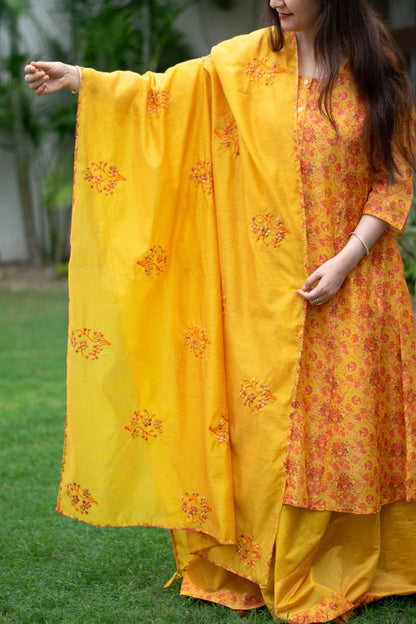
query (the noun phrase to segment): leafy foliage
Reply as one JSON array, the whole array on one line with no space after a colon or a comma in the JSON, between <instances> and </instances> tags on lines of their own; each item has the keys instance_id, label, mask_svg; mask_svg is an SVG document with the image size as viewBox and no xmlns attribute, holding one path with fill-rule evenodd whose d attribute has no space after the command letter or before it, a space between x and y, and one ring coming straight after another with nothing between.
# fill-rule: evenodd
<instances>
[{"instance_id":1,"label":"leafy foliage","mask_svg":"<svg viewBox=\"0 0 416 624\"><path fill-rule=\"evenodd\" d=\"M416 195L409 215L407 226L403 237L399 240L399 244L404 264L406 279L413 302L413 303L416 310Z\"/></svg>"}]
</instances>

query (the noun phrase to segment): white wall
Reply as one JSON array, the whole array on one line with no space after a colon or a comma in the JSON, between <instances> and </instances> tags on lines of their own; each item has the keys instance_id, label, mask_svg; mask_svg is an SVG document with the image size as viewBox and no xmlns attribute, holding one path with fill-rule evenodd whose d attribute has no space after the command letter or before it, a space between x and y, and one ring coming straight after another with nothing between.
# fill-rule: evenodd
<instances>
[{"instance_id":1,"label":"white wall","mask_svg":"<svg viewBox=\"0 0 416 624\"><path fill-rule=\"evenodd\" d=\"M20 202L14 154L0 146L0 259L0 263L7 263L27 260L27 251L24 233L24 227L20 207ZM0 136L0 144L6 143L8 139L4 134Z\"/></svg>"}]
</instances>

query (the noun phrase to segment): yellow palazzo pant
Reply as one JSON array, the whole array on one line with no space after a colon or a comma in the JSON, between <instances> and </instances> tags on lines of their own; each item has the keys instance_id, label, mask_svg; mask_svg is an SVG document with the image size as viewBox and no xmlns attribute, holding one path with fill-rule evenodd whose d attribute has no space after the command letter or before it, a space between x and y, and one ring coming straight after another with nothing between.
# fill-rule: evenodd
<instances>
[{"instance_id":1,"label":"yellow palazzo pant","mask_svg":"<svg viewBox=\"0 0 416 624\"><path fill-rule=\"evenodd\" d=\"M219 603L234 609L250 609L265 604L275 617L285 619L294 624L310 624L314 622L326 622L361 605L389 595L408 595L416 592L416 503L396 503L384 506L380 513L365 515L346 514L324 511L311 511L284 505L282 511L267 585L260 587L254 583L216 566L203 557L195 556L185 572L181 594Z\"/></svg>"}]
</instances>

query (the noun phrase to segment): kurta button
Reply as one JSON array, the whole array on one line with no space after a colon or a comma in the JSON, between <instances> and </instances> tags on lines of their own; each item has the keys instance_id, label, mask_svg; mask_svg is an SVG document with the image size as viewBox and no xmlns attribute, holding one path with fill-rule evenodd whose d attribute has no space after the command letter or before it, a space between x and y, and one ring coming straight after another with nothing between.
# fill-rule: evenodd
<instances>
[{"instance_id":1,"label":"kurta button","mask_svg":"<svg viewBox=\"0 0 416 624\"><path fill-rule=\"evenodd\" d=\"M297 109L299 113L303 112L303 110L304 110L302 106L299 106L301 107L297 107L299 108Z\"/></svg>"},{"instance_id":2,"label":"kurta button","mask_svg":"<svg viewBox=\"0 0 416 624\"><path fill-rule=\"evenodd\" d=\"M308 79L304 79L303 82L304 85L306 85L310 82L309 81Z\"/></svg>"}]
</instances>

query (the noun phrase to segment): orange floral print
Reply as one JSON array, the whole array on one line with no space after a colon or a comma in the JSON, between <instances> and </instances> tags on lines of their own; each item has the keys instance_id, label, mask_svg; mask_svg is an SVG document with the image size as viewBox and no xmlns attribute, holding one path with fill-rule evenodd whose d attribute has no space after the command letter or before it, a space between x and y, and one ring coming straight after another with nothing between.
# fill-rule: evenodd
<instances>
[{"instance_id":1,"label":"orange floral print","mask_svg":"<svg viewBox=\"0 0 416 624\"><path fill-rule=\"evenodd\" d=\"M89 167L88 166L85 174L85 178L90 184L91 188L96 190L100 193L104 193L104 195L108 195L113 194L118 182L127 180L119 172L116 166L109 166L106 162L100 161L97 163L93 161Z\"/></svg>"},{"instance_id":2,"label":"orange floral print","mask_svg":"<svg viewBox=\"0 0 416 624\"><path fill-rule=\"evenodd\" d=\"M155 275L164 272L167 262L167 253L165 249L160 245L155 245L150 248L146 254L141 260L137 260L136 263L139 266L143 268L147 276Z\"/></svg>"},{"instance_id":3,"label":"orange floral print","mask_svg":"<svg viewBox=\"0 0 416 624\"><path fill-rule=\"evenodd\" d=\"M195 356L199 358L203 358L205 354L207 347L211 344L209 339L207 338L205 330L202 329L197 326L189 326L187 331L184 336L184 344L192 351Z\"/></svg>"},{"instance_id":4,"label":"orange floral print","mask_svg":"<svg viewBox=\"0 0 416 624\"><path fill-rule=\"evenodd\" d=\"M251 569L253 569L257 561L257 560L261 558L260 549L260 545L256 542L254 542L254 538L250 535L240 535L236 542L236 550L239 555L241 559L243 564Z\"/></svg>"},{"instance_id":5,"label":"orange floral print","mask_svg":"<svg viewBox=\"0 0 416 624\"><path fill-rule=\"evenodd\" d=\"M237 156L240 152L238 129L237 125L234 119L231 119L222 129L218 129L214 130L214 133L217 138L219 138L221 145L231 149L232 153Z\"/></svg>"},{"instance_id":6,"label":"orange floral print","mask_svg":"<svg viewBox=\"0 0 416 624\"><path fill-rule=\"evenodd\" d=\"M98 505L98 503L92 496L88 489L82 489L80 485L75 482L67 484L66 492L67 496L71 499L71 504L74 508L74 509L82 514L88 515L90 509L93 504Z\"/></svg>"},{"instance_id":7,"label":"orange floral print","mask_svg":"<svg viewBox=\"0 0 416 624\"><path fill-rule=\"evenodd\" d=\"M281 66L274 60L268 57L264 57L260 59L253 57L253 59L247 63L245 73L249 76L250 80L256 81L260 85L268 86L274 83L278 74L286 72L286 69Z\"/></svg>"},{"instance_id":8,"label":"orange floral print","mask_svg":"<svg viewBox=\"0 0 416 624\"><path fill-rule=\"evenodd\" d=\"M215 427L209 427L209 431L215 434L217 438L219 443L227 443L229 446L229 417L222 413L218 422Z\"/></svg>"},{"instance_id":9,"label":"orange floral print","mask_svg":"<svg viewBox=\"0 0 416 624\"><path fill-rule=\"evenodd\" d=\"M416 473L416 437L408 431L416 410L416 336L412 308L405 281L401 257L395 238L386 232L350 274L335 297L323 306L307 306L300 366L300 377L293 409L286 467L287 481L284 503L310 509L325 509L348 513L375 513L382 505L401 500L416 500L416 481L408 476ZM363 140L365 107L357 98L350 69L347 65L341 73L333 94L333 109L338 132L323 116L319 108L319 84L309 79L299 80L298 105L297 150L302 175L309 274L341 250L364 212L378 216L399 227L406 213L403 198L412 196L411 177L407 177L406 168L396 184L388 186L377 176L371 178ZM344 116L345 109L355 112Z\"/></svg>"},{"instance_id":10,"label":"orange floral print","mask_svg":"<svg viewBox=\"0 0 416 624\"><path fill-rule=\"evenodd\" d=\"M257 241L261 240L267 248L270 246L276 248L283 240L289 231L284 225L283 221L280 217L270 213L264 213L252 217L252 231L256 236Z\"/></svg>"},{"instance_id":11,"label":"orange floral print","mask_svg":"<svg viewBox=\"0 0 416 624\"><path fill-rule=\"evenodd\" d=\"M169 91L162 89L150 89L147 99L147 111L152 114L168 108L169 100Z\"/></svg>"},{"instance_id":12,"label":"orange floral print","mask_svg":"<svg viewBox=\"0 0 416 624\"><path fill-rule=\"evenodd\" d=\"M152 414L146 409L141 413L135 410L134 415L129 424L123 428L131 433L132 438L136 438L140 435L143 440L147 441L151 438L157 438L162 432L162 419L156 418L155 414Z\"/></svg>"},{"instance_id":13,"label":"orange floral print","mask_svg":"<svg viewBox=\"0 0 416 624\"><path fill-rule=\"evenodd\" d=\"M194 525L200 525L205 523L209 514L212 510L208 504L206 498L198 493L187 493L182 498L181 510L185 513L186 517L191 520Z\"/></svg>"},{"instance_id":14,"label":"orange floral print","mask_svg":"<svg viewBox=\"0 0 416 624\"><path fill-rule=\"evenodd\" d=\"M102 350L107 346L111 346L111 344L104 336L100 330L94 330L87 328L73 330L71 336L71 344L77 354L78 353L86 359L97 360Z\"/></svg>"},{"instance_id":15,"label":"orange floral print","mask_svg":"<svg viewBox=\"0 0 416 624\"><path fill-rule=\"evenodd\" d=\"M246 379L241 383L240 394L242 396L244 403L251 411L260 413L265 406L272 401L276 401L276 397L271 392L268 386L255 379L250 380Z\"/></svg>"},{"instance_id":16,"label":"orange floral print","mask_svg":"<svg viewBox=\"0 0 416 624\"><path fill-rule=\"evenodd\" d=\"M208 159L203 161L198 161L191 171L190 175L190 179L194 182L196 186L201 188L201 189L205 194L210 195L214 193L213 177L211 163Z\"/></svg>"},{"instance_id":17,"label":"orange floral print","mask_svg":"<svg viewBox=\"0 0 416 624\"><path fill-rule=\"evenodd\" d=\"M335 594L331 599L323 600L317 608L307 610L291 615L287 621L291 624L314 624L317 622L332 622L338 624L345 623L350 620L351 612L357 605L352 603L345 598L343 598ZM345 617L343 615L336 617L340 612L346 614Z\"/></svg>"},{"instance_id":18,"label":"orange floral print","mask_svg":"<svg viewBox=\"0 0 416 624\"><path fill-rule=\"evenodd\" d=\"M222 589L210 592L206 591L200 587L188 582L185 574L185 579L182 583L181 590L181 595L186 595L190 596L211 602L219 603L232 609L253 609L264 605L264 601L261 595L256 595L236 592L229 589Z\"/></svg>"}]
</instances>

